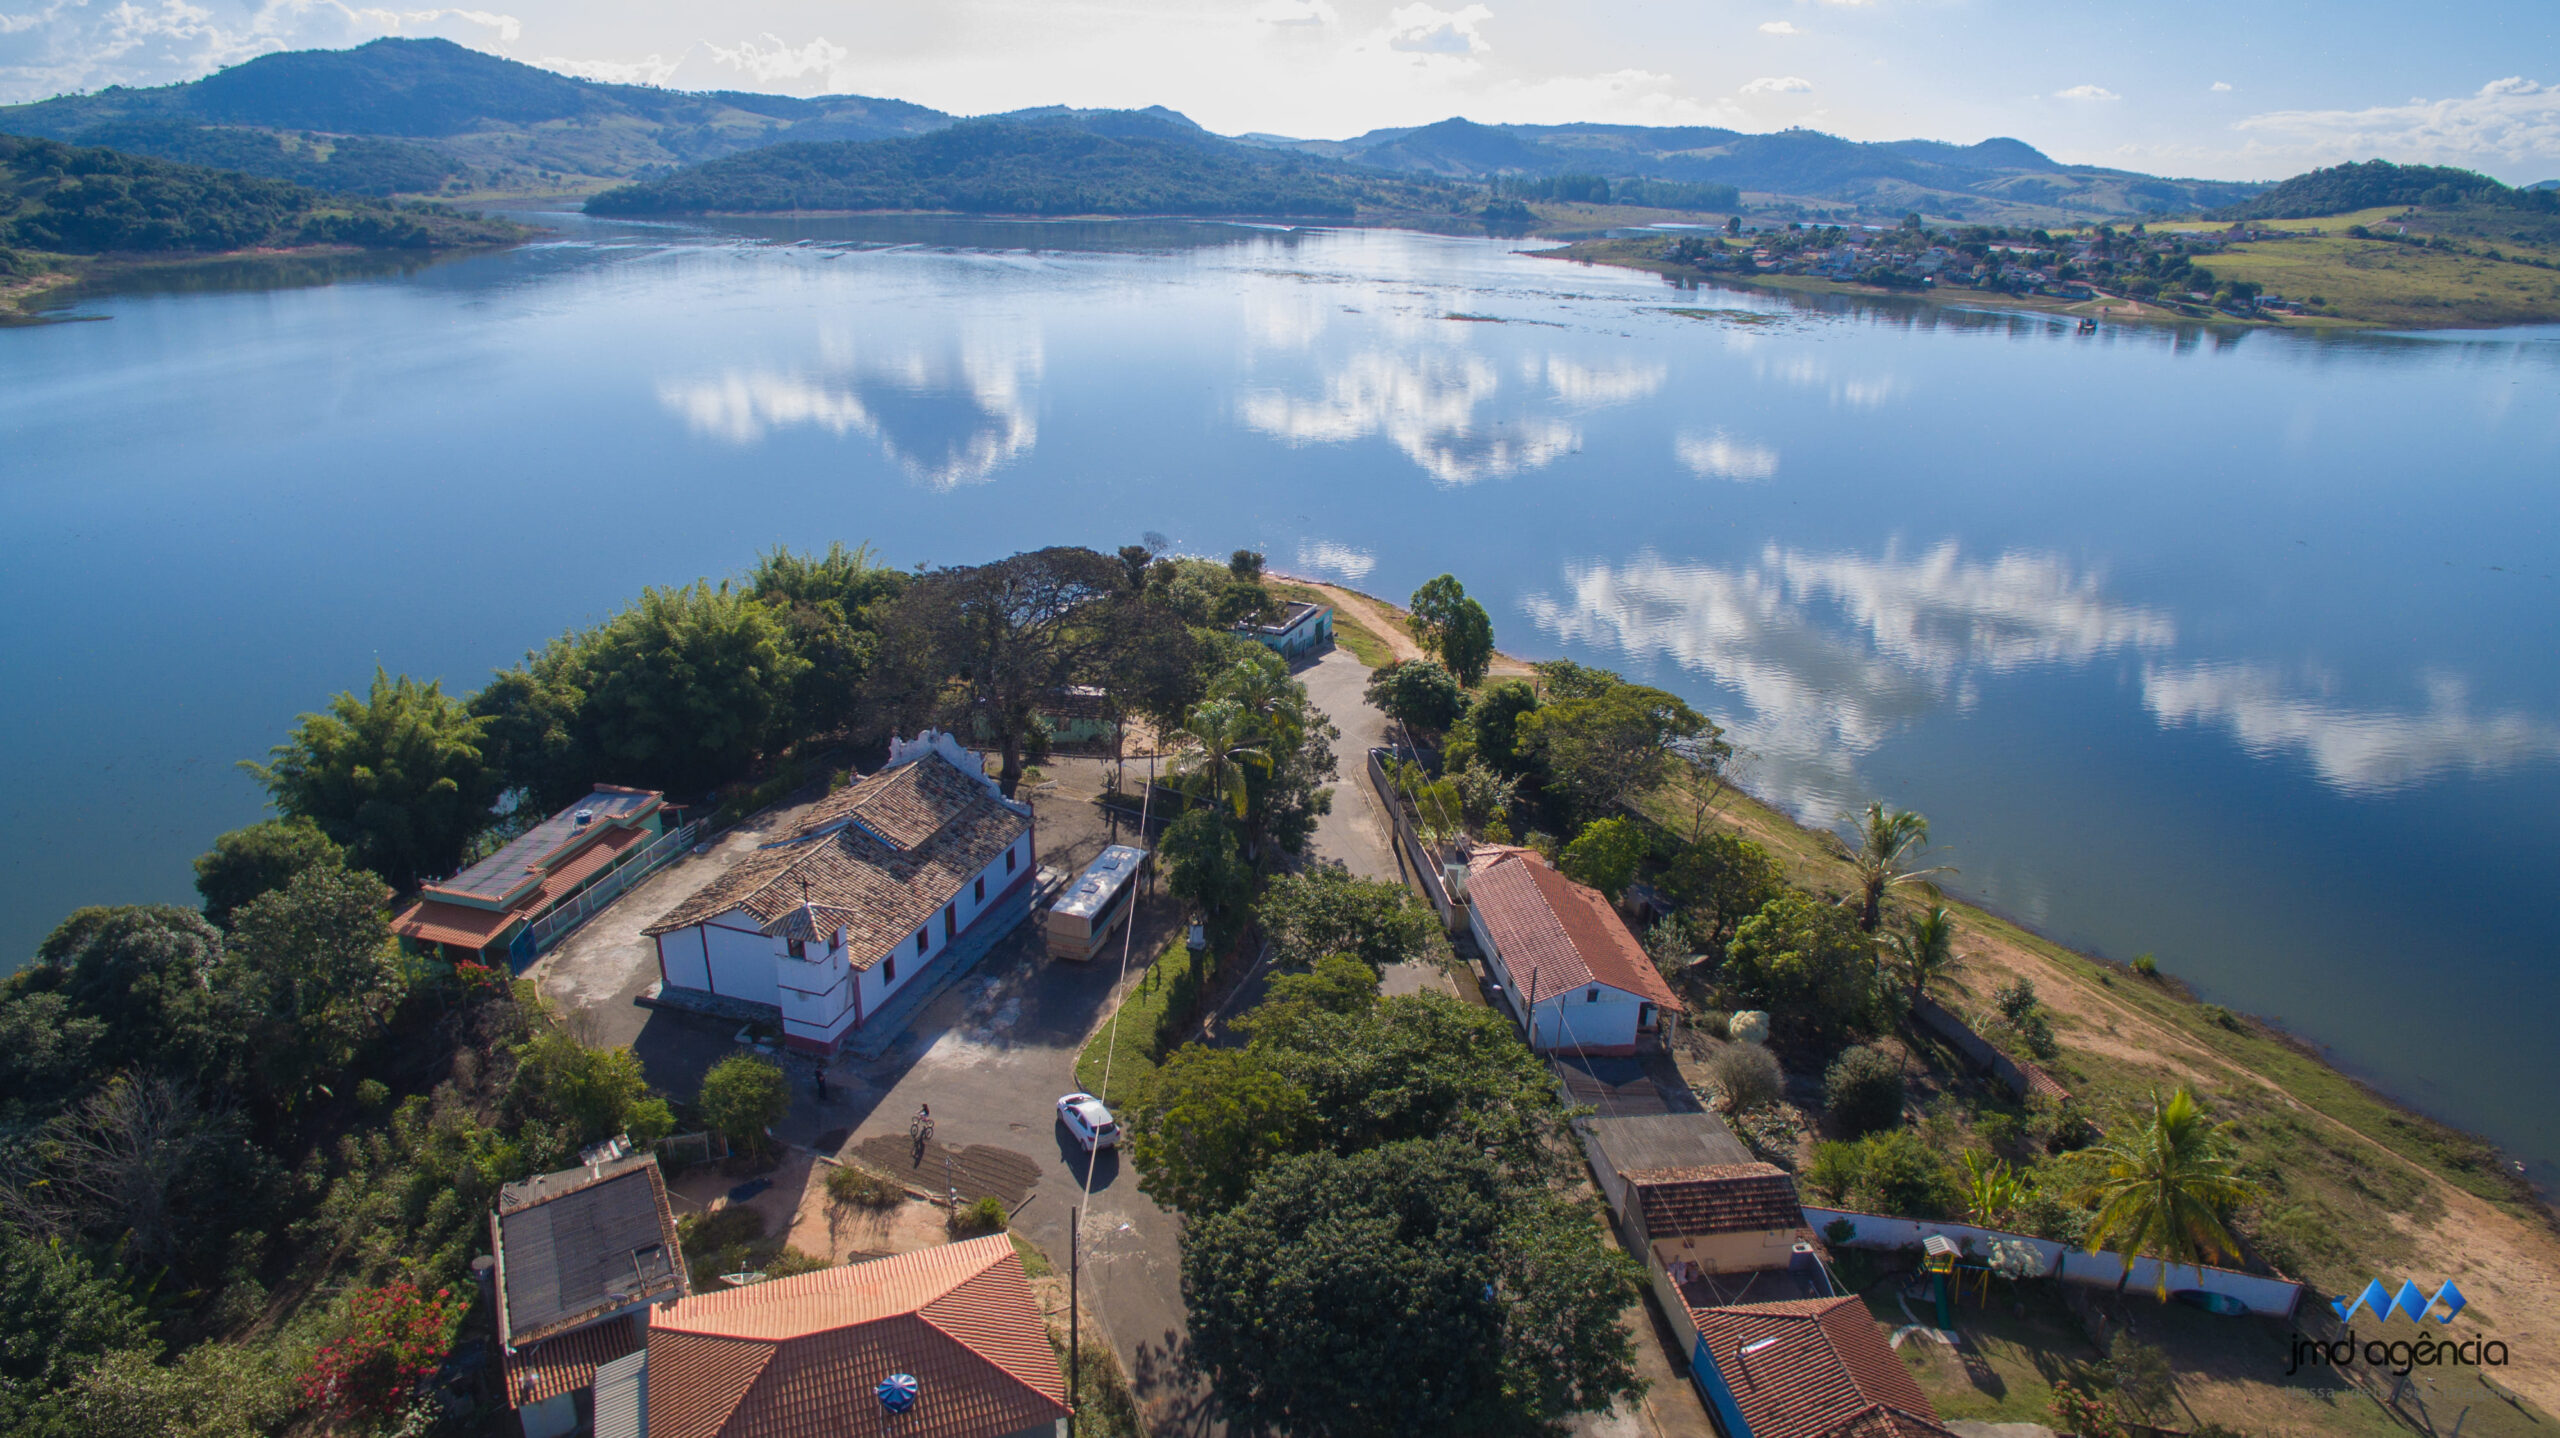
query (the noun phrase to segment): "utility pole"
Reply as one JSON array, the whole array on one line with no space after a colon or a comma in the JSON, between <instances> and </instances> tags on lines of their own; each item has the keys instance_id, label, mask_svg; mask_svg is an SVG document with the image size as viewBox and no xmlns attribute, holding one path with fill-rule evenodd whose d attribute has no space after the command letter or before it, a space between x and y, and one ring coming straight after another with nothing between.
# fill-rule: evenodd
<instances>
[{"instance_id":1,"label":"utility pole","mask_svg":"<svg viewBox=\"0 0 2560 1438\"><path fill-rule=\"evenodd\" d=\"M1069 1438L1074 1438L1077 1400L1080 1393L1079 1296L1079 1250L1078 1241L1080 1209L1071 1205L1069 1238L1070 1254L1070 1298L1069 1413L1067 1419Z\"/></svg>"}]
</instances>

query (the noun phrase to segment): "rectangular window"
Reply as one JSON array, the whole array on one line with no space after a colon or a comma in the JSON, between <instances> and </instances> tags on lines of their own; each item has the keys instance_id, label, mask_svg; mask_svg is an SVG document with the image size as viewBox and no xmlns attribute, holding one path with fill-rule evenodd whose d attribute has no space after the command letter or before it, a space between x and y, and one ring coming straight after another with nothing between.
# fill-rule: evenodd
<instances>
[{"instance_id":1,"label":"rectangular window","mask_svg":"<svg viewBox=\"0 0 2560 1438\"><path fill-rule=\"evenodd\" d=\"M885 957L883 967L884 985L894 983L896 978L894 952Z\"/></svg>"},{"instance_id":2,"label":"rectangular window","mask_svg":"<svg viewBox=\"0 0 2560 1438\"><path fill-rule=\"evenodd\" d=\"M1005 870L1009 874L1015 871L1017 864L1017 856L1014 848L1009 846L1005 853Z\"/></svg>"},{"instance_id":3,"label":"rectangular window","mask_svg":"<svg viewBox=\"0 0 2560 1438\"><path fill-rule=\"evenodd\" d=\"M922 955L927 952L928 936L928 931L920 928L915 937L915 947L917 955Z\"/></svg>"},{"instance_id":4,"label":"rectangular window","mask_svg":"<svg viewBox=\"0 0 2560 1438\"><path fill-rule=\"evenodd\" d=\"M1595 1003L1599 1001L1599 991L1595 986L1587 992L1586 1002L1591 1003Z\"/></svg>"},{"instance_id":5,"label":"rectangular window","mask_svg":"<svg viewBox=\"0 0 2560 1438\"><path fill-rule=\"evenodd\" d=\"M946 904L943 914L943 928L946 942L956 936L956 902Z\"/></svg>"},{"instance_id":6,"label":"rectangular window","mask_svg":"<svg viewBox=\"0 0 2560 1438\"><path fill-rule=\"evenodd\" d=\"M982 874L975 882L973 897L973 903L983 903L985 898L985 879Z\"/></svg>"},{"instance_id":7,"label":"rectangular window","mask_svg":"<svg viewBox=\"0 0 2560 1438\"><path fill-rule=\"evenodd\" d=\"M806 955L806 944L803 940L793 939L788 942L788 951L790 956L796 959L804 959Z\"/></svg>"}]
</instances>

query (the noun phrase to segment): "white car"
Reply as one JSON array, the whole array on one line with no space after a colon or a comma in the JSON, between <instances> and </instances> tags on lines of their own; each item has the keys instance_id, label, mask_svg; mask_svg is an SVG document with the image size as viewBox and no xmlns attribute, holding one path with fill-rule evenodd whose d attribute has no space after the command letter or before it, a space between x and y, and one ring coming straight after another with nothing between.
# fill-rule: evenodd
<instances>
[{"instance_id":1,"label":"white car","mask_svg":"<svg viewBox=\"0 0 2560 1438\"><path fill-rule=\"evenodd\" d=\"M1066 1095L1057 1101L1056 1109L1059 1120L1080 1145L1090 1152L1118 1146L1122 1136L1121 1127L1101 1100L1091 1095L1079 1092Z\"/></svg>"}]
</instances>

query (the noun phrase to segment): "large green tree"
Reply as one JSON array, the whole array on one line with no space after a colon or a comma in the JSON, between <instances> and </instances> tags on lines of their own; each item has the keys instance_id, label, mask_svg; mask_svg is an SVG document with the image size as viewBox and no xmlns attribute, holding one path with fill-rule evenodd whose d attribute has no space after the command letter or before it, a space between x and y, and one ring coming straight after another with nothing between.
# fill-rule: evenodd
<instances>
[{"instance_id":1,"label":"large green tree","mask_svg":"<svg viewBox=\"0 0 2560 1438\"><path fill-rule=\"evenodd\" d=\"M1365 1007L1309 1005L1286 1014L1286 1022L1263 1023L1260 1008L1250 1015L1253 1045L1315 1102L1325 1143L1345 1152L1409 1139L1452 1135L1478 1151L1494 1151L1509 1172L1556 1179L1572 1170L1571 1141L1550 1070L1519 1041L1516 1026L1493 1010L1429 992L1381 999Z\"/></svg>"},{"instance_id":2,"label":"large green tree","mask_svg":"<svg viewBox=\"0 0 2560 1438\"><path fill-rule=\"evenodd\" d=\"M345 851L309 820L268 820L219 835L213 848L194 861L196 888L203 899L206 917L217 925L227 924L233 911L253 899L282 887L306 868L345 862Z\"/></svg>"},{"instance_id":3,"label":"large green tree","mask_svg":"<svg viewBox=\"0 0 2560 1438\"><path fill-rule=\"evenodd\" d=\"M2168 1295L2168 1263L2191 1265L2229 1258L2239 1247L2228 1227L2232 1210L2256 1197L2258 1189L2243 1176L2227 1126L2212 1123L2187 1087L2181 1086L2165 1099L2154 1090L2149 1112L2136 1126L2089 1151L2100 1172L2073 1195L2078 1201L2097 1205L2085 1244L2091 1254L2113 1246L2126 1258L2118 1293L2130 1279L2133 1256L2146 1255L2165 1260L2156 1271L2156 1293L2164 1302Z\"/></svg>"},{"instance_id":4,"label":"large green tree","mask_svg":"<svg viewBox=\"0 0 2560 1438\"><path fill-rule=\"evenodd\" d=\"M776 608L729 586L699 582L690 587L646 588L634 604L592 631L574 637L554 683L582 693L577 722L598 780L692 795L744 776L757 756L788 744L802 677L809 670Z\"/></svg>"},{"instance_id":5,"label":"large green tree","mask_svg":"<svg viewBox=\"0 0 2560 1438\"><path fill-rule=\"evenodd\" d=\"M1441 665L1428 659L1389 663L1375 671L1367 683L1364 698L1393 721L1424 734L1438 734L1449 730L1467 710L1467 698L1456 677Z\"/></svg>"},{"instance_id":6,"label":"large green tree","mask_svg":"<svg viewBox=\"0 0 2560 1438\"><path fill-rule=\"evenodd\" d=\"M1721 976L1736 994L1769 1010L1777 1021L1824 1035L1870 1030L1877 1012L1877 969L1871 945L1844 909L1793 889L1780 893L1738 926L1726 949Z\"/></svg>"},{"instance_id":7,"label":"large green tree","mask_svg":"<svg viewBox=\"0 0 2560 1438\"><path fill-rule=\"evenodd\" d=\"M282 815L310 821L348 851L353 861L404 889L457 868L472 838L490 824L501 777L485 760L482 744L484 722L443 692L439 681L421 684L405 675L393 679L379 668L366 697L341 692L324 712L304 714L266 764L244 761Z\"/></svg>"},{"instance_id":8,"label":"large green tree","mask_svg":"<svg viewBox=\"0 0 2560 1438\"><path fill-rule=\"evenodd\" d=\"M382 1031L406 992L406 972L390 933L385 906L389 894L377 877L361 870L324 866L306 870L277 890L253 900L235 913L230 944L218 983L233 995L248 1028L246 1052L256 1084L275 1111L292 1111L356 1058L362 1047Z\"/></svg>"},{"instance_id":9,"label":"large green tree","mask_svg":"<svg viewBox=\"0 0 2560 1438\"><path fill-rule=\"evenodd\" d=\"M799 554L779 546L761 555L746 579L749 594L778 611L792 651L806 663L793 691L791 727L794 740L840 732L858 723L866 680L876 659L881 616L909 582L905 572L877 563L869 545L849 548L839 541L820 554Z\"/></svg>"},{"instance_id":10,"label":"large green tree","mask_svg":"<svg viewBox=\"0 0 2560 1438\"><path fill-rule=\"evenodd\" d=\"M714 1065L704 1076L696 1100L706 1122L740 1152L761 1153L769 1150L773 1142L768 1130L786 1114L791 1103L789 1081L783 1070L771 1060L745 1054L734 1054Z\"/></svg>"},{"instance_id":11,"label":"large green tree","mask_svg":"<svg viewBox=\"0 0 2560 1438\"><path fill-rule=\"evenodd\" d=\"M1661 880L1664 891L1680 908L1693 934L1708 951L1720 953L1737 926L1784 890L1783 873L1762 845L1734 833L1710 833L1683 848L1666 867Z\"/></svg>"},{"instance_id":12,"label":"large green tree","mask_svg":"<svg viewBox=\"0 0 2560 1438\"><path fill-rule=\"evenodd\" d=\"M1285 967L1309 967L1326 955L1347 954L1377 972L1404 960L1430 956L1437 919L1404 884L1355 878L1340 864L1318 863L1301 872L1273 879L1256 905L1256 915L1273 945L1275 961Z\"/></svg>"},{"instance_id":13,"label":"large green tree","mask_svg":"<svg viewBox=\"0 0 2560 1438\"><path fill-rule=\"evenodd\" d=\"M1149 1081L1128 1116L1142 1192L1195 1218L1227 1208L1242 1198L1254 1177L1276 1160L1298 1149L1316 1114L1307 1095L1260 1054L1191 1044L1177 1051Z\"/></svg>"},{"instance_id":14,"label":"large green tree","mask_svg":"<svg viewBox=\"0 0 2560 1438\"><path fill-rule=\"evenodd\" d=\"M1540 698L1534 686L1522 679L1505 679L1482 689L1451 736L1450 761L1461 762L1463 751L1481 759L1500 773L1517 778L1534 769L1534 758L1522 749L1519 721L1540 706Z\"/></svg>"},{"instance_id":15,"label":"large green tree","mask_svg":"<svg viewBox=\"0 0 2560 1438\"><path fill-rule=\"evenodd\" d=\"M1634 821L1619 815L1591 822L1561 853L1558 865L1568 878L1597 890L1614 904L1624 895L1651 846L1646 834Z\"/></svg>"},{"instance_id":16,"label":"large green tree","mask_svg":"<svg viewBox=\"0 0 2560 1438\"><path fill-rule=\"evenodd\" d=\"M94 1269L72 1248L0 1227L0 1432L26 1432L45 1398L66 1387L110 1353L156 1347L147 1312L117 1284Z\"/></svg>"},{"instance_id":17,"label":"large green tree","mask_svg":"<svg viewBox=\"0 0 2560 1438\"><path fill-rule=\"evenodd\" d=\"M1232 937L1252 896L1254 873L1244 856L1235 823L1222 809L1197 807L1169 824L1158 839L1157 852L1167 866L1167 892L1204 914L1221 935Z\"/></svg>"},{"instance_id":18,"label":"large green tree","mask_svg":"<svg viewBox=\"0 0 2560 1438\"><path fill-rule=\"evenodd\" d=\"M1112 601L1121 594L1127 573L1118 560L1088 549L1062 546L1021 553L983 565L934 570L911 583L884 619L913 708L940 713L986 735L1000 755L999 784L1009 798L1019 784L1038 709L1067 687L1089 679L1113 647L1107 624Z\"/></svg>"},{"instance_id":19,"label":"large green tree","mask_svg":"<svg viewBox=\"0 0 2560 1438\"><path fill-rule=\"evenodd\" d=\"M1547 770L1551 784L1587 816L1608 815L1665 779L1674 761L1675 746L1696 742L1714 726L1679 697L1652 687L1620 682L1602 685L1586 696L1554 698L1517 720L1517 728Z\"/></svg>"},{"instance_id":20,"label":"large green tree","mask_svg":"<svg viewBox=\"0 0 2560 1438\"><path fill-rule=\"evenodd\" d=\"M1458 1141L1404 1141L1344 1157L1320 1151L1282 1161L1262 1177L1240 1205L1195 1221L1184 1237L1183 1274L1193 1358L1208 1375L1232 1422L1324 1438L1425 1433L1526 1433L1637 1392L1631 1340L1618 1320L1638 1291L1633 1263L1603 1243L1587 1206L1511 1186L1493 1164Z\"/></svg>"}]
</instances>

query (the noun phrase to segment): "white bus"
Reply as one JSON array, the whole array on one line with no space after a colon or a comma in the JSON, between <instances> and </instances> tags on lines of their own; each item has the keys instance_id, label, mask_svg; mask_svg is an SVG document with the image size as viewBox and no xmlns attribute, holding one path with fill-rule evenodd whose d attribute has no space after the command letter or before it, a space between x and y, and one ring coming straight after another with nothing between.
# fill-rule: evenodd
<instances>
[{"instance_id":1,"label":"white bus","mask_svg":"<svg viewBox=\"0 0 2560 1438\"><path fill-rule=\"evenodd\" d=\"M1113 845L1105 848L1052 905L1044 926L1048 953L1057 958L1089 960L1103 947L1115 928L1127 921L1134 906L1138 879L1148 851L1129 845Z\"/></svg>"}]
</instances>

